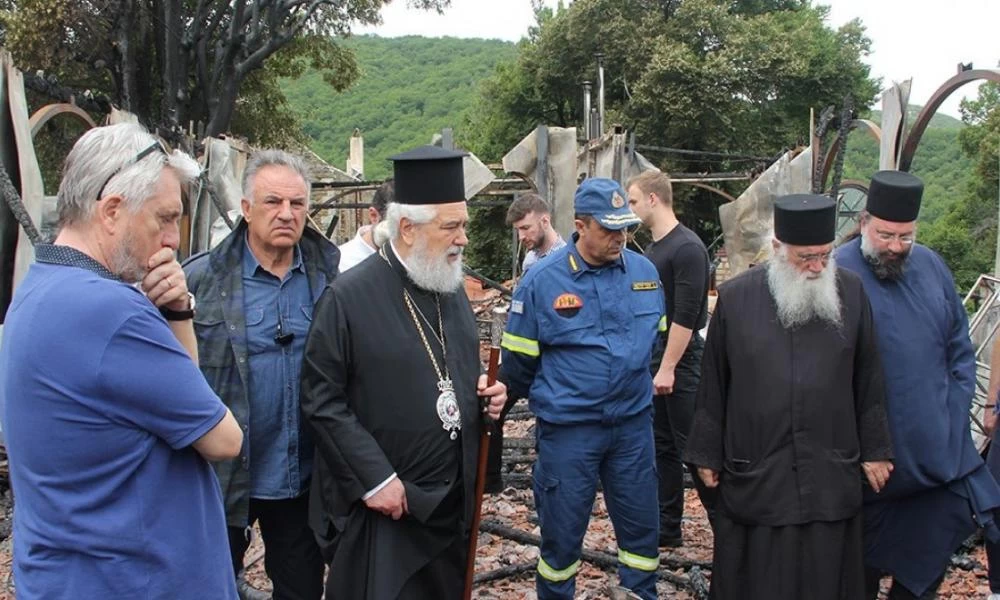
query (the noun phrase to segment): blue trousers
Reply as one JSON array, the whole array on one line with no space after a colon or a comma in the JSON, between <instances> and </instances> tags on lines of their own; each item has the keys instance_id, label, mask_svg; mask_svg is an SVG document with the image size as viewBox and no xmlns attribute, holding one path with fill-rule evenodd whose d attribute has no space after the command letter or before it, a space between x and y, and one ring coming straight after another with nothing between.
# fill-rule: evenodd
<instances>
[{"instance_id":1,"label":"blue trousers","mask_svg":"<svg viewBox=\"0 0 1000 600\"><path fill-rule=\"evenodd\" d=\"M619 548L619 575L622 585L648 600L655 600L658 562L658 520L657 481L651 409L611 424L603 423L562 425L536 420L537 459L533 471L533 485L542 541L536 579L538 600L561 599L572 600L575 590L575 576L580 564L582 544L600 480Z\"/></svg>"}]
</instances>

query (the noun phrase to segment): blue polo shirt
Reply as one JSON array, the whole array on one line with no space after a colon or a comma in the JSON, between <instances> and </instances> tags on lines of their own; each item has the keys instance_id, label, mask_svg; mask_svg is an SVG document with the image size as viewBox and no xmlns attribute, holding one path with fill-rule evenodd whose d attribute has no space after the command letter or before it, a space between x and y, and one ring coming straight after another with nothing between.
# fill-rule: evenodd
<instances>
[{"instance_id":1,"label":"blue polo shirt","mask_svg":"<svg viewBox=\"0 0 1000 600\"><path fill-rule=\"evenodd\" d=\"M72 598L127 599L237 599L220 490L211 466L190 446L222 420L226 410L151 302L135 287L122 282L89 257L63 246L38 246L37 260L15 293L7 316L0 356L0 393L12 484L17 497L14 515L14 575L19 600Z\"/></svg>"}]
</instances>

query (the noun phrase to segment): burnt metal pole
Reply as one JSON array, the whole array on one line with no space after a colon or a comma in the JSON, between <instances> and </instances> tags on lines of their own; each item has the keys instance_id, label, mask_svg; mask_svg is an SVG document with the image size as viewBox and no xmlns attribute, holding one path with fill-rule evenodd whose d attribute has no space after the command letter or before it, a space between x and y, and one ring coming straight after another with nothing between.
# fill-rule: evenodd
<instances>
[{"instance_id":1,"label":"burnt metal pole","mask_svg":"<svg viewBox=\"0 0 1000 600\"><path fill-rule=\"evenodd\" d=\"M598 130L592 132L593 137L601 137L604 131L605 115L605 89L604 66L603 64L604 54L600 52L594 54L597 61L598 85Z\"/></svg>"}]
</instances>

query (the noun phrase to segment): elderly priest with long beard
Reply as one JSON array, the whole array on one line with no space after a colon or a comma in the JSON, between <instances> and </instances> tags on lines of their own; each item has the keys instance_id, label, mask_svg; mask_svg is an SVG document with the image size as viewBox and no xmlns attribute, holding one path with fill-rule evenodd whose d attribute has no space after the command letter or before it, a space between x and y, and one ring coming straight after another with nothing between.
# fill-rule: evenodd
<instances>
[{"instance_id":1,"label":"elderly priest with long beard","mask_svg":"<svg viewBox=\"0 0 1000 600\"><path fill-rule=\"evenodd\" d=\"M503 383L488 386L480 364L476 321L462 287L461 253L468 241L465 232L468 221L460 153L427 146L394 157L395 201L386 208L391 239L379 251L336 279L318 302L306 347L302 375L301 407L313 430L317 451L313 499L328 519L312 520L336 524L338 537L327 582L326 597L339 599L456 599L462 596L469 531L473 509L479 435L483 422L479 398L487 399L489 415L496 419L507 397Z\"/></svg>"},{"instance_id":2,"label":"elderly priest with long beard","mask_svg":"<svg viewBox=\"0 0 1000 600\"><path fill-rule=\"evenodd\" d=\"M774 258L723 284L708 333L695 416L684 460L698 466L698 475L710 487L719 487L711 597L717 600L854 600L863 596L864 584L861 505L863 481L878 493L886 483L892 470L890 441L884 405L883 377L876 346L871 309L858 276L837 268L831 254L835 235L836 203L825 196L795 195L780 198L774 206Z\"/></svg>"}]
</instances>

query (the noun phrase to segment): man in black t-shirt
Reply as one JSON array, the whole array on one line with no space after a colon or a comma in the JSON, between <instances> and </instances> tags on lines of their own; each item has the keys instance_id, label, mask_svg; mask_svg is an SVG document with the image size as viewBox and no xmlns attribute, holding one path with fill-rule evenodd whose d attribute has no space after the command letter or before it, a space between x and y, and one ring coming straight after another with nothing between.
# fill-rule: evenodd
<instances>
[{"instance_id":1,"label":"man in black t-shirt","mask_svg":"<svg viewBox=\"0 0 1000 600\"><path fill-rule=\"evenodd\" d=\"M707 248L697 235L678 221L672 207L672 187L668 175L658 171L648 171L629 180L627 190L631 209L651 231L653 241L645 251L645 256L654 263L659 273L665 296L668 326L665 342L654 352L650 368L654 378L654 430L659 478L660 547L676 547L682 545L681 525L684 501L683 469L681 458L693 419L704 341L699 332L706 324L710 266ZM714 491L707 489L697 477L692 477L703 504L711 517Z\"/></svg>"}]
</instances>

